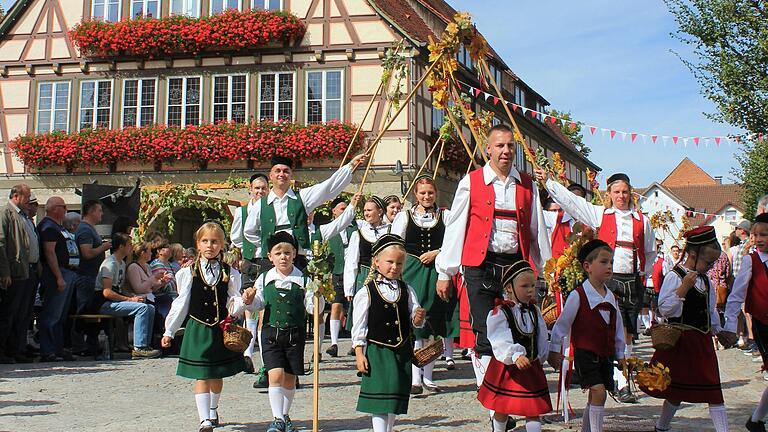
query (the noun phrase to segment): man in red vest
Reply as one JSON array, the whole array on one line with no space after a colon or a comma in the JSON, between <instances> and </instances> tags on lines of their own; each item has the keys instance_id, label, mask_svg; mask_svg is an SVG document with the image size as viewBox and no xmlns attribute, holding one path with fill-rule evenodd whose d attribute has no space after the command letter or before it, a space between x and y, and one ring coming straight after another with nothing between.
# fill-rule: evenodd
<instances>
[{"instance_id":1,"label":"man in red vest","mask_svg":"<svg viewBox=\"0 0 768 432\"><path fill-rule=\"evenodd\" d=\"M607 207L595 205L567 190L565 186L549 178L548 173L544 170L538 169L535 174L538 181L546 182L546 188L553 200L561 206L564 211L583 223L598 231L598 238L609 244L614 250L613 277L609 286L617 298L626 334L627 357L631 356L632 342L637 336L637 319L643 304L645 289L642 279L647 275L651 275L656 254L655 236L648 219L633 205L631 184L628 175L621 173L611 175L607 181L608 196L610 202ZM617 369L614 373L614 377L618 382L619 400L623 402L636 402L636 398L632 394L623 373Z\"/></svg>"},{"instance_id":2,"label":"man in red vest","mask_svg":"<svg viewBox=\"0 0 768 432\"><path fill-rule=\"evenodd\" d=\"M544 206L544 218L548 230L551 243L552 256L556 258L560 257L569 245L568 240L568 236L572 233L573 227L576 221L571 215L567 213L551 198L546 198ZM580 197L586 197L586 189L579 184L573 183L568 186L568 190Z\"/></svg>"},{"instance_id":3,"label":"man in red vest","mask_svg":"<svg viewBox=\"0 0 768 432\"><path fill-rule=\"evenodd\" d=\"M484 167L471 172L460 181L451 208L451 218L447 222L442 249L435 261L438 274L437 293L444 301L450 297L450 278L462 269L466 283L471 325L476 337L474 353L486 367L493 353L487 337L486 320L496 300L502 298L501 278L504 271L512 264L520 260L528 260L541 275L541 269L551 253L538 192L529 175L520 171L514 166L516 146L512 130L504 125L497 125L490 129L488 134L487 151L490 160ZM476 370L478 382L482 383L482 367Z\"/></svg>"}]
</instances>

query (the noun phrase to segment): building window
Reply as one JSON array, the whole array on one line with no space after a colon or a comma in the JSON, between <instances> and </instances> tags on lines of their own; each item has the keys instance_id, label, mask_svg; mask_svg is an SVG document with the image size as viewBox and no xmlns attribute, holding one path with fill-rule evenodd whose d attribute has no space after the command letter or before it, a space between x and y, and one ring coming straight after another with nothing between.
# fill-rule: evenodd
<instances>
[{"instance_id":1,"label":"building window","mask_svg":"<svg viewBox=\"0 0 768 432\"><path fill-rule=\"evenodd\" d=\"M271 11L281 10L283 7L282 0L252 0L252 9L273 10Z\"/></svg>"},{"instance_id":2,"label":"building window","mask_svg":"<svg viewBox=\"0 0 768 432\"><path fill-rule=\"evenodd\" d=\"M201 77L178 77L168 79L168 95L167 122L168 126L174 126L181 127L200 124L201 100L200 96L201 86Z\"/></svg>"},{"instance_id":3,"label":"building window","mask_svg":"<svg viewBox=\"0 0 768 432\"><path fill-rule=\"evenodd\" d=\"M473 61L469 52L465 48L463 44L462 44L459 49L457 53L457 61L466 67L467 69L472 70L473 68Z\"/></svg>"},{"instance_id":4,"label":"building window","mask_svg":"<svg viewBox=\"0 0 768 432\"><path fill-rule=\"evenodd\" d=\"M132 0L131 5L131 17L134 18L144 17L151 18L160 18L159 9L159 0Z\"/></svg>"},{"instance_id":5,"label":"building window","mask_svg":"<svg viewBox=\"0 0 768 432\"><path fill-rule=\"evenodd\" d=\"M119 0L93 0L91 14L91 18L111 22L119 21L120 17L120 7Z\"/></svg>"},{"instance_id":6,"label":"building window","mask_svg":"<svg viewBox=\"0 0 768 432\"><path fill-rule=\"evenodd\" d=\"M156 79L133 79L124 81L123 92L123 127L146 126L154 124L155 120L156 90Z\"/></svg>"},{"instance_id":7,"label":"building window","mask_svg":"<svg viewBox=\"0 0 768 432\"><path fill-rule=\"evenodd\" d=\"M525 162L524 151L520 144L516 146L515 163L515 167L520 171L524 171L525 169Z\"/></svg>"},{"instance_id":8,"label":"building window","mask_svg":"<svg viewBox=\"0 0 768 432\"><path fill-rule=\"evenodd\" d=\"M68 132L69 114L69 106L70 86L70 82L58 82L40 83L38 89L37 112L37 125L36 129L37 133L46 133L56 131Z\"/></svg>"},{"instance_id":9,"label":"building window","mask_svg":"<svg viewBox=\"0 0 768 432\"><path fill-rule=\"evenodd\" d=\"M83 129L110 128L111 123L112 81L84 81L81 83L80 102L80 112L79 129Z\"/></svg>"},{"instance_id":10,"label":"building window","mask_svg":"<svg viewBox=\"0 0 768 432\"><path fill-rule=\"evenodd\" d=\"M431 112L432 130L434 133L438 132L445 122L445 115L444 111L433 106Z\"/></svg>"},{"instance_id":11,"label":"building window","mask_svg":"<svg viewBox=\"0 0 768 432\"><path fill-rule=\"evenodd\" d=\"M278 121L282 120L289 121L294 121L294 97L295 77L294 73L263 73L259 75L259 121Z\"/></svg>"},{"instance_id":12,"label":"building window","mask_svg":"<svg viewBox=\"0 0 768 432\"><path fill-rule=\"evenodd\" d=\"M217 123L223 121L228 121L240 123L245 123L247 115L246 111L247 101L247 84L246 75L235 75L233 76L216 76L213 80L213 113L212 122Z\"/></svg>"},{"instance_id":13,"label":"building window","mask_svg":"<svg viewBox=\"0 0 768 432\"><path fill-rule=\"evenodd\" d=\"M536 101L535 105L535 109L539 114L537 117L538 120L543 121L545 113L545 109L543 104L540 103L542 102Z\"/></svg>"},{"instance_id":14,"label":"building window","mask_svg":"<svg viewBox=\"0 0 768 432\"><path fill-rule=\"evenodd\" d=\"M211 0L211 10L210 14L212 15L223 12L230 9L240 10L240 0Z\"/></svg>"},{"instance_id":15,"label":"building window","mask_svg":"<svg viewBox=\"0 0 768 432\"><path fill-rule=\"evenodd\" d=\"M730 209L732 210L727 210L725 213L725 217L727 221L736 221L739 215L737 210Z\"/></svg>"},{"instance_id":16,"label":"building window","mask_svg":"<svg viewBox=\"0 0 768 432\"><path fill-rule=\"evenodd\" d=\"M331 70L329 71L313 71L307 72L307 93L306 98L307 102L306 111L306 123L320 123L335 120L341 121L343 115L342 110L342 71L338 70Z\"/></svg>"},{"instance_id":17,"label":"building window","mask_svg":"<svg viewBox=\"0 0 768 432\"><path fill-rule=\"evenodd\" d=\"M171 15L185 15L196 18L200 16L200 0L171 0L171 10L170 8Z\"/></svg>"},{"instance_id":18,"label":"building window","mask_svg":"<svg viewBox=\"0 0 768 432\"><path fill-rule=\"evenodd\" d=\"M525 93L523 89L519 86L515 84L515 93L514 95L515 99L515 103L520 106L525 106Z\"/></svg>"}]
</instances>

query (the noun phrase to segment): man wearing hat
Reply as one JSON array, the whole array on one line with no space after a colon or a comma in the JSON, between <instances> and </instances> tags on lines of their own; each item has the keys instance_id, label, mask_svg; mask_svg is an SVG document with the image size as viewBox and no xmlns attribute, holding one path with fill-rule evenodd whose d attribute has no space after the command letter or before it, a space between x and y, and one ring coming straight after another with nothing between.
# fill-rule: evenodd
<instances>
[{"instance_id":1,"label":"man wearing hat","mask_svg":"<svg viewBox=\"0 0 768 432\"><path fill-rule=\"evenodd\" d=\"M259 173L255 173L250 177L249 188L250 199L246 204L240 207L235 211L230 235L230 239L233 246L240 248L243 259L243 264L241 270L242 281L241 281L243 289L253 286L254 279L259 273L258 260L261 256L261 244L254 244L245 239L244 234L244 223L247 219L249 214L259 205L259 200L268 193L269 187L269 180L266 175Z\"/></svg>"},{"instance_id":2,"label":"man wearing hat","mask_svg":"<svg viewBox=\"0 0 768 432\"><path fill-rule=\"evenodd\" d=\"M598 230L598 238L609 244L614 251L613 270L614 274L609 287L617 297L626 333L627 357L631 354L632 340L638 335L637 326L637 319L643 304L645 289L642 279L647 275L651 276L656 254L655 236L648 219L633 205L632 190L629 177L623 173L617 173L610 176L607 181L609 203L607 207L592 204L582 197L575 194L559 183L549 178L548 173L542 169L536 169L537 180L545 182L546 188L553 200L578 221ZM631 393L627 381L622 372L616 369L613 376L619 383L619 400L623 402L635 402L636 398Z\"/></svg>"},{"instance_id":3,"label":"man wearing hat","mask_svg":"<svg viewBox=\"0 0 768 432\"><path fill-rule=\"evenodd\" d=\"M490 161L483 167L472 171L459 182L451 208L451 218L446 223L443 245L451 245L440 250L435 262L438 274L437 293L446 302L450 296L450 278L462 269L466 283L471 325L476 337L474 352L484 366L475 370L479 382L493 354L487 335L486 319L496 300L502 297L501 277L509 266L520 260L529 261L539 274L551 252L538 190L533 184L531 177L517 169L514 165L516 146L512 130L503 124L495 126L489 130L486 149Z\"/></svg>"},{"instance_id":4,"label":"man wearing hat","mask_svg":"<svg viewBox=\"0 0 768 432\"><path fill-rule=\"evenodd\" d=\"M355 169L369 157L366 153L355 157L347 164L339 169L328 179L318 184L296 191L291 188L293 177L293 160L283 156L273 156L269 178L273 186L268 194L260 199L260 204L253 207L248 213L243 232L244 238L252 244L261 246L261 272L272 267L266 258L268 250L266 243L267 239L276 232L283 231L290 233L296 238L299 248L295 264L303 270L307 265L306 253L310 246L310 239L307 220L308 214L323 203L338 196L351 181Z\"/></svg>"}]
</instances>

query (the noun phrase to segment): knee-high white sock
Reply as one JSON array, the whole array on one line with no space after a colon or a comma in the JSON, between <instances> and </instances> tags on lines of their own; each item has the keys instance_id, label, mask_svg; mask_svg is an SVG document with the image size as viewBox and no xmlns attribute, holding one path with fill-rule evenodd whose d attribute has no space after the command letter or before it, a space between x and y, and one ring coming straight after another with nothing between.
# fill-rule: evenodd
<instances>
[{"instance_id":1,"label":"knee-high white sock","mask_svg":"<svg viewBox=\"0 0 768 432\"><path fill-rule=\"evenodd\" d=\"M647 313L641 316L641 317L644 328L646 329L650 328L651 324L651 320L650 313Z\"/></svg>"},{"instance_id":2,"label":"knee-high white sock","mask_svg":"<svg viewBox=\"0 0 768 432\"><path fill-rule=\"evenodd\" d=\"M426 384L430 385L434 385L433 378L433 372L435 364L435 361L434 361L424 366L423 371L423 382Z\"/></svg>"},{"instance_id":3,"label":"knee-high white sock","mask_svg":"<svg viewBox=\"0 0 768 432\"><path fill-rule=\"evenodd\" d=\"M253 351L257 341L258 325L258 320L246 319L246 327L254 336L251 340L249 345L244 353L244 356L249 357L253 357Z\"/></svg>"},{"instance_id":4,"label":"knee-high white sock","mask_svg":"<svg viewBox=\"0 0 768 432\"><path fill-rule=\"evenodd\" d=\"M712 418L715 429L716 432L728 432L729 428L728 424L727 413L725 405L714 405L710 404L709 409L711 418Z\"/></svg>"},{"instance_id":5,"label":"knee-high white sock","mask_svg":"<svg viewBox=\"0 0 768 432\"><path fill-rule=\"evenodd\" d=\"M263 367L263 363L262 346L261 340L262 331L260 328L257 332L259 343L258 348L259 346L259 351L260 359Z\"/></svg>"},{"instance_id":6,"label":"knee-high white sock","mask_svg":"<svg viewBox=\"0 0 768 432\"><path fill-rule=\"evenodd\" d=\"M444 350L443 357L448 358L453 358L454 348L453 343L453 339L455 338L444 338Z\"/></svg>"},{"instance_id":7,"label":"knee-high white sock","mask_svg":"<svg viewBox=\"0 0 768 432\"><path fill-rule=\"evenodd\" d=\"M339 320L330 320L330 328L331 344L333 345L337 345L338 343L338 339L341 327L341 321Z\"/></svg>"},{"instance_id":8,"label":"knee-high white sock","mask_svg":"<svg viewBox=\"0 0 768 432\"><path fill-rule=\"evenodd\" d=\"M422 386L422 369L412 364L412 386ZM414 350L421 349L424 345L424 339L416 339L414 342Z\"/></svg>"},{"instance_id":9,"label":"knee-high white sock","mask_svg":"<svg viewBox=\"0 0 768 432\"><path fill-rule=\"evenodd\" d=\"M283 419L284 405L285 401L285 397L283 394L283 388L279 386L271 386L268 388L268 392L271 410L274 418Z\"/></svg>"},{"instance_id":10,"label":"knee-high white sock","mask_svg":"<svg viewBox=\"0 0 768 432\"><path fill-rule=\"evenodd\" d=\"M195 393L195 399L197 408L200 422L204 421L209 419L210 403L210 393L206 392L207 393Z\"/></svg>"},{"instance_id":11,"label":"knee-high white sock","mask_svg":"<svg viewBox=\"0 0 768 432\"><path fill-rule=\"evenodd\" d=\"M620 390L627 386L628 384L627 380L623 373L620 369L616 368L614 368L613 377L617 382L618 383L617 390Z\"/></svg>"},{"instance_id":12,"label":"knee-high white sock","mask_svg":"<svg viewBox=\"0 0 768 432\"><path fill-rule=\"evenodd\" d=\"M590 425L589 418L590 406L588 403L585 407L582 417L582 423L581 432L590 432Z\"/></svg>"},{"instance_id":13,"label":"knee-high white sock","mask_svg":"<svg viewBox=\"0 0 768 432\"><path fill-rule=\"evenodd\" d=\"M541 432L541 424L539 421L533 420L531 421L526 421L525 426L525 428L526 432Z\"/></svg>"},{"instance_id":14,"label":"knee-high white sock","mask_svg":"<svg viewBox=\"0 0 768 432\"><path fill-rule=\"evenodd\" d=\"M372 420L373 432L387 432L388 424L388 415L377 415L372 415Z\"/></svg>"},{"instance_id":15,"label":"knee-high white sock","mask_svg":"<svg viewBox=\"0 0 768 432\"><path fill-rule=\"evenodd\" d=\"M325 333L325 324L324 322L319 325L318 352L322 352L323 341Z\"/></svg>"},{"instance_id":16,"label":"knee-high white sock","mask_svg":"<svg viewBox=\"0 0 768 432\"><path fill-rule=\"evenodd\" d=\"M506 421L499 421L494 418L496 417L492 417L493 431L496 432L506 432Z\"/></svg>"},{"instance_id":17,"label":"knee-high white sock","mask_svg":"<svg viewBox=\"0 0 768 432\"><path fill-rule=\"evenodd\" d=\"M218 407L219 401L221 394L222 393L216 393L210 392L210 408L209 417L207 418L212 419L217 418L218 414L217 414L216 410Z\"/></svg>"},{"instance_id":18,"label":"knee-high white sock","mask_svg":"<svg viewBox=\"0 0 768 432\"><path fill-rule=\"evenodd\" d=\"M394 422L395 424L396 415L391 413L387 414L387 432L393 432Z\"/></svg>"},{"instance_id":19,"label":"knee-high white sock","mask_svg":"<svg viewBox=\"0 0 768 432\"><path fill-rule=\"evenodd\" d=\"M751 420L754 422L762 421L768 414L768 388L766 388L762 394L761 399L752 415Z\"/></svg>"},{"instance_id":20,"label":"knee-high white sock","mask_svg":"<svg viewBox=\"0 0 768 432\"><path fill-rule=\"evenodd\" d=\"M589 416L590 424L590 432L603 432L604 406L590 406Z\"/></svg>"},{"instance_id":21,"label":"knee-high white sock","mask_svg":"<svg viewBox=\"0 0 768 432\"><path fill-rule=\"evenodd\" d=\"M676 406L665 400L662 407L662 411L656 424L656 428L662 431L667 431L670 427L671 421L680 405Z\"/></svg>"},{"instance_id":22,"label":"knee-high white sock","mask_svg":"<svg viewBox=\"0 0 768 432\"><path fill-rule=\"evenodd\" d=\"M625 358L628 358L632 356L633 350L633 344L631 343L627 343L625 346Z\"/></svg>"},{"instance_id":23,"label":"knee-high white sock","mask_svg":"<svg viewBox=\"0 0 768 432\"><path fill-rule=\"evenodd\" d=\"M295 389L288 389L283 387L282 390L284 401L282 412L284 416L288 415L294 399L295 393Z\"/></svg>"}]
</instances>

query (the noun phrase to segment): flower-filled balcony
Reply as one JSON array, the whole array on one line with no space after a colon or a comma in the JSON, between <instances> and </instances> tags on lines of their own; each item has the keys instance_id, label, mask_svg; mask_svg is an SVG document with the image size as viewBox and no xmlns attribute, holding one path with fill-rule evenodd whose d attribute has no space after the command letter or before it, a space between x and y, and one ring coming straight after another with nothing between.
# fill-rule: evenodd
<instances>
[{"instance_id":1,"label":"flower-filled balcony","mask_svg":"<svg viewBox=\"0 0 768 432\"><path fill-rule=\"evenodd\" d=\"M9 143L13 152L27 167L37 172L76 171L140 171L129 167L143 166L142 171L159 170L160 165L174 169L191 169L246 168L249 160L254 165L267 164L273 155L292 156L299 164L321 166L335 165L345 154L355 132L355 125L335 122L306 125L285 122L273 123L269 122L231 123L222 122L181 129L160 125L116 130L104 129L86 129L73 133L58 132L20 136ZM361 134L354 144L355 149L363 143L364 138Z\"/></svg>"},{"instance_id":2,"label":"flower-filled balcony","mask_svg":"<svg viewBox=\"0 0 768 432\"><path fill-rule=\"evenodd\" d=\"M86 20L75 26L70 32L70 37L84 57L109 59L129 57L133 58L152 59L185 56L194 56L210 53L233 53L253 50L266 47L291 46L304 36L306 28L299 18L287 12L256 10L244 11L229 10L220 14L198 18L183 16L173 16L161 18L147 18L125 19L115 23L96 20Z\"/></svg>"}]
</instances>

